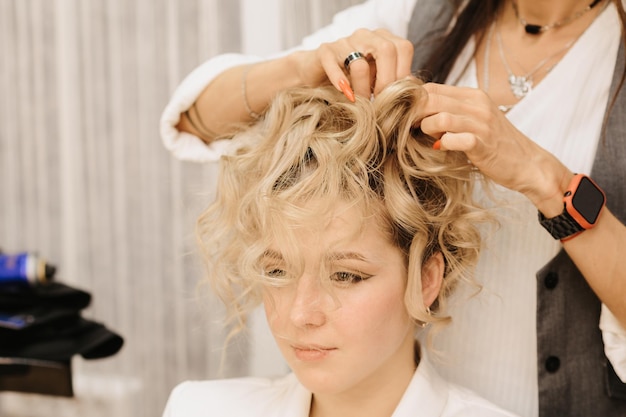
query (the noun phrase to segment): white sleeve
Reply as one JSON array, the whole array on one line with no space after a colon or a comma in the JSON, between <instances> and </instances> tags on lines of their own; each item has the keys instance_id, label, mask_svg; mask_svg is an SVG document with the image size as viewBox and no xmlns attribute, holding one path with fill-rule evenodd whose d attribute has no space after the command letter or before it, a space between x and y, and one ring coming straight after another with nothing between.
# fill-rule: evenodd
<instances>
[{"instance_id":1,"label":"white sleeve","mask_svg":"<svg viewBox=\"0 0 626 417\"><path fill-rule=\"evenodd\" d=\"M617 375L622 382L626 383L626 330L608 308L603 303L600 318L600 326L604 343L605 354L611 363Z\"/></svg>"},{"instance_id":2,"label":"white sleeve","mask_svg":"<svg viewBox=\"0 0 626 417\"><path fill-rule=\"evenodd\" d=\"M385 29L399 37L406 38L408 31L408 25L417 0L369 0L361 4L348 8L336 14L333 18L332 23L304 39L300 47L307 49L314 49L324 42L330 42L349 35L359 28L364 28L372 30L379 29Z\"/></svg>"},{"instance_id":3,"label":"white sleeve","mask_svg":"<svg viewBox=\"0 0 626 417\"><path fill-rule=\"evenodd\" d=\"M377 29L384 28L398 36L406 37L408 25L413 8L417 0L370 0L344 10L334 16L332 23L304 39L302 43L296 47L268 57L252 56L232 53L220 55L206 61L190 73L175 90L163 112L160 121L160 135L165 146L176 158L195 162L216 161L222 154L231 152L232 145L229 140L218 140L208 145L196 136L176 129L181 113L188 110L208 84L218 75L229 68L266 59L270 59L285 55L297 50L317 48L321 43L333 41L349 35L359 28Z\"/></svg>"},{"instance_id":4,"label":"white sleeve","mask_svg":"<svg viewBox=\"0 0 626 417\"><path fill-rule=\"evenodd\" d=\"M229 68L260 60L260 58L234 54L223 54L208 60L192 71L175 90L161 115L160 124L160 134L165 147L178 159L196 162L217 161L221 155L228 152L230 145L230 140L217 140L208 145L196 136L189 133L179 131L176 126L180 120L181 113L188 110L208 84L219 74Z\"/></svg>"}]
</instances>

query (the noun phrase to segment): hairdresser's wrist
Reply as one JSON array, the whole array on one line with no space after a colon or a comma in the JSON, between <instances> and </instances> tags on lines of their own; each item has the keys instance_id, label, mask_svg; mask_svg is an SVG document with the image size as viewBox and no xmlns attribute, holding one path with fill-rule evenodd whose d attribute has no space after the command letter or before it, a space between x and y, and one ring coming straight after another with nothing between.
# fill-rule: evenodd
<instances>
[{"instance_id":1,"label":"hairdresser's wrist","mask_svg":"<svg viewBox=\"0 0 626 417\"><path fill-rule=\"evenodd\" d=\"M294 69L292 56L290 55L269 61L265 61L255 64L247 70L246 77L246 95L247 103L254 112L261 113L265 110L273 98L279 91L302 84L299 74Z\"/></svg>"},{"instance_id":2,"label":"hairdresser's wrist","mask_svg":"<svg viewBox=\"0 0 626 417\"><path fill-rule=\"evenodd\" d=\"M322 63L319 50L306 50L304 51L298 51L291 54L288 57L290 61L290 70L298 78L297 85L307 87L318 87L329 83L328 75L327 75Z\"/></svg>"},{"instance_id":3,"label":"hairdresser's wrist","mask_svg":"<svg viewBox=\"0 0 626 417\"><path fill-rule=\"evenodd\" d=\"M547 218L552 218L560 215L563 211L563 196L574 174L559 162L558 164L553 164L550 169L538 170L534 178L534 186L527 189L524 193L542 214Z\"/></svg>"}]
</instances>

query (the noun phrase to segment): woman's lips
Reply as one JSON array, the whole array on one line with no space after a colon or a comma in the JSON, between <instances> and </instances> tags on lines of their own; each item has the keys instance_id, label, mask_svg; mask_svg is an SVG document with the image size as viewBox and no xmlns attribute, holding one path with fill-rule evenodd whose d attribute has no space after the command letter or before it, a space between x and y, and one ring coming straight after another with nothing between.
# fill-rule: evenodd
<instances>
[{"instance_id":1,"label":"woman's lips","mask_svg":"<svg viewBox=\"0 0 626 417\"><path fill-rule=\"evenodd\" d=\"M312 345L292 345L296 358L302 361L316 361L321 360L329 356L336 348Z\"/></svg>"}]
</instances>

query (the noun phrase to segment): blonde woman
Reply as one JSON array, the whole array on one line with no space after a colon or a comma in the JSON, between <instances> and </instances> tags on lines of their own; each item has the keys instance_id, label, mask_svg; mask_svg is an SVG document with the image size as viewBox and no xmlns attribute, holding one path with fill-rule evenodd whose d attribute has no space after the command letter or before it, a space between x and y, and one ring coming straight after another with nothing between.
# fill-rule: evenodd
<instances>
[{"instance_id":1,"label":"blonde woman","mask_svg":"<svg viewBox=\"0 0 626 417\"><path fill-rule=\"evenodd\" d=\"M347 417L352 416L512 416L470 391L442 380L429 364L428 345L416 342L417 333L428 327L435 329L449 322L445 302L458 283L469 280L481 245L476 223L487 217L472 199L473 170L463 153L433 151L434 140L413 127L427 94L417 79L409 78L394 83L373 101L358 97L353 104L332 87L281 91L261 121L235 138L241 145L235 155L223 157L217 199L198 220L198 232L207 260L209 281L228 309L233 333L245 327L247 313L262 303L270 329L292 373L280 379L245 378L183 383L173 390L164 417L227 416Z\"/></svg>"}]
</instances>

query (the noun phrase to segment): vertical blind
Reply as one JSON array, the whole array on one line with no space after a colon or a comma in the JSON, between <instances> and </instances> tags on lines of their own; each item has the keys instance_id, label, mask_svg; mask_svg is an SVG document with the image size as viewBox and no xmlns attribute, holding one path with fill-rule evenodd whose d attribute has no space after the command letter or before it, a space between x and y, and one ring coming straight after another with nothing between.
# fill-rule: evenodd
<instances>
[{"instance_id":1,"label":"vertical blind","mask_svg":"<svg viewBox=\"0 0 626 417\"><path fill-rule=\"evenodd\" d=\"M3 417L84 416L160 416L172 386L183 380L236 376L250 374L250 342L245 338L235 341L222 364L224 333L221 323L222 307L209 293L197 290L202 273L193 232L196 217L212 197L215 166L176 161L162 147L158 131L159 116L174 88L197 64L216 54L242 50L246 40L262 38L267 27L279 27L278 38L267 42L282 48L295 45L304 35L329 22L335 12L363 0L263 0L279 13L251 20L242 19L251 2L243 0L0 0L0 250L6 252L35 251L58 266L57 280L92 293L93 301L82 315L102 323L125 338L124 348L113 357L96 360L72 359L75 399L6 392L0 393L0 413Z\"/></svg>"}]
</instances>

